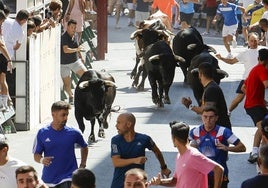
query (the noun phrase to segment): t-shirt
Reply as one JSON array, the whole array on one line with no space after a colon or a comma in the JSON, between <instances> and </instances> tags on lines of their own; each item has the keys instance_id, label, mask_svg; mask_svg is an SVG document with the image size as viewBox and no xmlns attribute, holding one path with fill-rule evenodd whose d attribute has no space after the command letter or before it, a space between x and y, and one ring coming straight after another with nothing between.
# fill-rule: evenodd
<instances>
[{"instance_id":1,"label":"t-shirt","mask_svg":"<svg viewBox=\"0 0 268 188\"><path fill-rule=\"evenodd\" d=\"M123 136L119 135L113 137L111 141L111 157L117 155L124 159L133 158L143 156L145 156L145 152L146 148L150 150L155 146L155 144L151 138L150 136L144 134L136 133L135 136L134 140L130 142L126 142ZM144 169L144 164L133 164L123 167L115 167L114 172L113 180L112 183L111 188L123 188L124 180L124 175L126 171L132 168L139 168Z\"/></svg>"},{"instance_id":2,"label":"t-shirt","mask_svg":"<svg viewBox=\"0 0 268 188\"><path fill-rule=\"evenodd\" d=\"M24 32L21 26L15 19L7 18L4 22L2 26L2 34L9 54L12 58L14 58L15 52L13 48L14 46L17 42L20 44L22 43L24 36Z\"/></svg>"},{"instance_id":3,"label":"t-shirt","mask_svg":"<svg viewBox=\"0 0 268 188\"><path fill-rule=\"evenodd\" d=\"M60 131L54 130L51 125L49 125L40 129L38 132L34 142L33 151L34 154L45 154L42 156L46 157L49 156L53 157L52 162L49 166L44 166L42 173L42 180L49 186L53 187L61 182L70 181L72 176L72 172L78 168L75 154L74 150L75 144L79 145L83 148L88 146L84 139L80 130L66 126Z\"/></svg>"},{"instance_id":4,"label":"t-shirt","mask_svg":"<svg viewBox=\"0 0 268 188\"><path fill-rule=\"evenodd\" d=\"M258 106L261 107L266 107L264 98L265 96L265 88L263 82L268 80L268 71L263 64L259 64L252 68L252 69L249 74L249 75L245 81L246 89L246 97L244 106L246 109Z\"/></svg>"},{"instance_id":5,"label":"t-shirt","mask_svg":"<svg viewBox=\"0 0 268 188\"><path fill-rule=\"evenodd\" d=\"M145 12L149 12L149 7L150 3L149 2L145 2L142 0L137 0L136 4L137 3L136 11Z\"/></svg>"},{"instance_id":6,"label":"t-shirt","mask_svg":"<svg viewBox=\"0 0 268 188\"><path fill-rule=\"evenodd\" d=\"M176 4L175 0L154 0L152 6L153 9L156 9L157 8L162 12L167 15L170 21L172 21L172 6L175 6Z\"/></svg>"},{"instance_id":7,"label":"t-shirt","mask_svg":"<svg viewBox=\"0 0 268 188\"><path fill-rule=\"evenodd\" d=\"M213 102L216 104L216 108L218 112L218 119L217 124L228 128L231 129L231 123L229 117L227 113L227 107L224 95L221 89L217 83L213 81L209 82L204 88L204 90L202 100L203 105L205 105L206 102Z\"/></svg>"},{"instance_id":8,"label":"t-shirt","mask_svg":"<svg viewBox=\"0 0 268 188\"><path fill-rule=\"evenodd\" d=\"M236 59L240 62L244 64L245 70L243 75L243 79L245 79L249 76L248 75L252 68L258 64L258 50L260 49L259 47L255 49L248 49L240 53L236 56Z\"/></svg>"},{"instance_id":9,"label":"t-shirt","mask_svg":"<svg viewBox=\"0 0 268 188\"><path fill-rule=\"evenodd\" d=\"M176 159L176 163L175 172L173 176L173 177L177 179L176 188L208 188L208 183L207 174L211 171L213 170L217 163L201 154L196 148L190 147L189 147L187 151L182 155L181 156L179 152Z\"/></svg>"},{"instance_id":10,"label":"t-shirt","mask_svg":"<svg viewBox=\"0 0 268 188\"><path fill-rule=\"evenodd\" d=\"M215 128L208 132L205 130L204 125L202 125L194 128L190 131L189 135L189 139L195 141L198 147L197 147L200 152L209 158L216 162L220 164L224 167L224 176L225 174L228 178L228 170L226 162L227 162L227 152L223 150L217 148L215 144L216 140L227 146L231 144L235 145L239 143L240 140L234 135L230 129L220 126L216 125Z\"/></svg>"},{"instance_id":11,"label":"t-shirt","mask_svg":"<svg viewBox=\"0 0 268 188\"><path fill-rule=\"evenodd\" d=\"M258 175L254 177L246 180L241 184L241 188L267 188L268 182L268 175Z\"/></svg>"},{"instance_id":12,"label":"t-shirt","mask_svg":"<svg viewBox=\"0 0 268 188\"><path fill-rule=\"evenodd\" d=\"M224 20L224 25L228 26L235 25L238 23L237 17L236 14L237 5L236 5L232 3L228 3L228 1L225 7L222 3L218 5L217 12L217 14L221 14L223 16Z\"/></svg>"},{"instance_id":13,"label":"t-shirt","mask_svg":"<svg viewBox=\"0 0 268 188\"><path fill-rule=\"evenodd\" d=\"M251 25L257 22L261 19L262 16L265 11L265 10L262 4L258 4L252 3L254 4L250 4L246 9L247 15L250 16L251 16L250 22L250 26Z\"/></svg>"},{"instance_id":14,"label":"t-shirt","mask_svg":"<svg viewBox=\"0 0 268 188\"><path fill-rule=\"evenodd\" d=\"M15 188L17 187L17 183L16 179L15 174L16 169L22 166L27 165L27 164L19 160L12 157L9 157L9 159L7 163L3 165L0 165L0 187L3 188Z\"/></svg>"},{"instance_id":15,"label":"t-shirt","mask_svg":"<svg viewBox=\"0 0 268 188\"><path fill-rule=\"evenodd\" d=\"M70 64L76 62L78 59L78 52L72 53L64 53L63 48L63 46L67 45L70 48L78 48L78 43L76 39L76 37L71 37L66 31L61 37L61 64Z\"/></svg>"},{"instance_id":16,"label":"t-shirt","mask_svg":"<svg viewBox=\"0 0 268 188\"><path fill-rule=\"evenodd\" d=\"M184 3L182 1L179 3L180 7L180 12L187 14L191 14L195 12L194 7L194 3L190 2Z\"/></svg>"}]
</instances>

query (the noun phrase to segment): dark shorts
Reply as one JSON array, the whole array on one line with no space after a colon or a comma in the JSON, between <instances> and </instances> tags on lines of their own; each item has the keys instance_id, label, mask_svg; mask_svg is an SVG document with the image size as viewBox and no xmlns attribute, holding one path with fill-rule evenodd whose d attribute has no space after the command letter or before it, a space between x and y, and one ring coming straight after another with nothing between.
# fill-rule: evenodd
<instances>
[{"instance_id":1,"label":"dark shorts","mask_svg":"<svg viewBox=\"0 0 268 188\"><path fill-rule=\"evenodd\" d=\"M228 186L229 181L228 176L224 175L222 183L221 188L227 188ZM208 184L209 184L208 188L213 188L214 186L214 176L212 176L208 175Z\"/></svg>"},{"instance_id":2,"label":"dark shorts","mask_svg":"<svg viewBox=\"0 0 268 188\"><path fill-rule=\"evenodd\" d=\"M241 89L244 83L244 80L241 80L237 88L236 93L240 94L244 94L244 93Z\"/></svg>"},{"instance_id":3,"label":"dark shorts","mask_svg":"<svg viewBox=\"0 0 268 188\"><path fill-rule=\"evenodd\" d=\"M0 73L5 73L6 75L7 71L7 64L8 64L7 60L2 53L1 55L0 53Z\"/></svg>"},{"instance_id":4,"label":"dark shorts","mask_svg":"<svg viewBox=\"0 0 268 188\"><path fill-rule=\"evenodd\" d=\"M250 116L253 121L256 127L256 123L263 120L263 119L267 114L267 109L263 107L257 106L256 107L252 107L252 108L245 109L247 114Z\"/></svg>"},{"instance_id":5,"label":"dark shorts","mask_svg":"<svg viewBox=\"0 0 268 188\"><path fill-rule=\"evenodd\" d=\"M216 14L217 7L206 7L204 11L207 15L208 16L212 17L213 15L213 18Z\"/></svg>"},{"instance_id":6,"label":"dark shorts","mask_svg":"<svg viewBox=\"0 0 268 188\"><path fill-rule=\"evenodd\" d=\"M183 21L187 22L188 25L190 25L194 14L195 13L187 14L180 12L180 17L181 23Z\"/></svg>"}]
</instances>

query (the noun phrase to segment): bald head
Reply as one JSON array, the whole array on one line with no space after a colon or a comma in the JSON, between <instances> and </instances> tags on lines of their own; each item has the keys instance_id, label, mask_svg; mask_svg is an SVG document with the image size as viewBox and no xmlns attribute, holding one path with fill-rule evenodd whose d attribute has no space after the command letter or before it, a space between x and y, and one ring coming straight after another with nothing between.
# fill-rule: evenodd
<instances>
[{"instance_id":1,"label":"bald head","mask_svg":"<svg viewBox=\"0 0 268 188\"><path fill-rule=\"evenodd\" d=\"M136 122L136 120L135 116L131 113L123 113L119 115L119 117L123 117L126 121L128 121L134 126Z\"/></svg>"}]
</instances>

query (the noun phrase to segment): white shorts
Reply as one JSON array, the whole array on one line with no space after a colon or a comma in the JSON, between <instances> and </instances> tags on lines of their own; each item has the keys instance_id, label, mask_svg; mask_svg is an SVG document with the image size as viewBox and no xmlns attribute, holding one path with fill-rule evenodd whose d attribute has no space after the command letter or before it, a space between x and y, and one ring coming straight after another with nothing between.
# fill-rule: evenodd
<instances>
[{"instance_id":1,"label":"white shorts","mask_svg":"<svg viewBox=\"0 0 268 188\"><path fill-rule=\"evenodd\" d=\"M236 33L236 29L237 31L238 24L229 26L223 25L222 33L222 37L225 37L229 35L234 36Z\"/></svg>"},{"instance_id":2,"label":"white shorts","mask_svg":"<svg viewBox=\"0 0 268 188\"><path fill-rule=\"evenodd\" d=\"M151 13L147 12L135 11L135 21L138 22L142 22L143 20L147 20L149 18L150 14Z\"/></svg>"},{"instance_id":3,"label":"white shorts","mask_svg":"<svg viewBox=\"0 0 268 188\"><path fill-rule=\"evenodd\" d=\"M61 70L61 77L64 78L70 76L71 76L71 71L73 71L75 73L79 71L80 70L88 71L87 70L87 69L84 64L81 60L82 59L78 59L76 62L69 64L61 64L60 68Z\"/></svg>"}]
</instances>

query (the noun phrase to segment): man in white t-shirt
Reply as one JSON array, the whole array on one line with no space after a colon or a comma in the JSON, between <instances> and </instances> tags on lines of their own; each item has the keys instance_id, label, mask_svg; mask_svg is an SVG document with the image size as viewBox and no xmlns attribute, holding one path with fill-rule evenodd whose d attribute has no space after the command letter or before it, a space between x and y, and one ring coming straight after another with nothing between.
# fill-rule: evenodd
<instances>
[{"instance_id":1,"label":"man in white t-shirt","mask_svg":"<svg viewBox=\"0 0 268 188\"><path fill-rule=\"evenodd\" d=\"M238 62L242 62L244 65L245 69L242 80L241 81L236 91L237 95L229 107L229 113L231 113L238 105L244 98L245 94L241 90L242 84L243 86L244 81L247 77L249 73L254 66L258 64L258 51L261 47L258 46L259 41L259 37L257 33L250 33L248 37L248 42L249 40L248 46L249 44L249 49L247 49L239 54L235 57L231 59L228 59L223 57L219 54L216 55L217 58L223 61L228 64L234 64Z\"/></svg>"},{"instance_id":2,"label":"man in white t-shirt","mask_svg":"<svg viewBox=\"0 0 268 188\"><path fill-rule=\"evenodd\" d=\"M12 59L14 59L15 55L15 51L20 47L23 40L24 36L25 35L22 27L27 21L29 17L29 13L28 11L23 9L18 12L15 19L7 18L4 22L2 26L2 32L5 43L8 51Z\"/></svg>"},{"instance_id":3,"label":"man in white t-shirt","mask_svg":"<svg viewBox=\"0 0 268 188\"><path fill-rule=\"evenodd\" d=\"M0 187L3 188L13 188L17 187L17 184L15 174L16 169L22 166L23 166L27 164L19 160L9 156L8 155L9 146L6 139L4 135L0 134Z\"/></svg>"}]
</instances>

